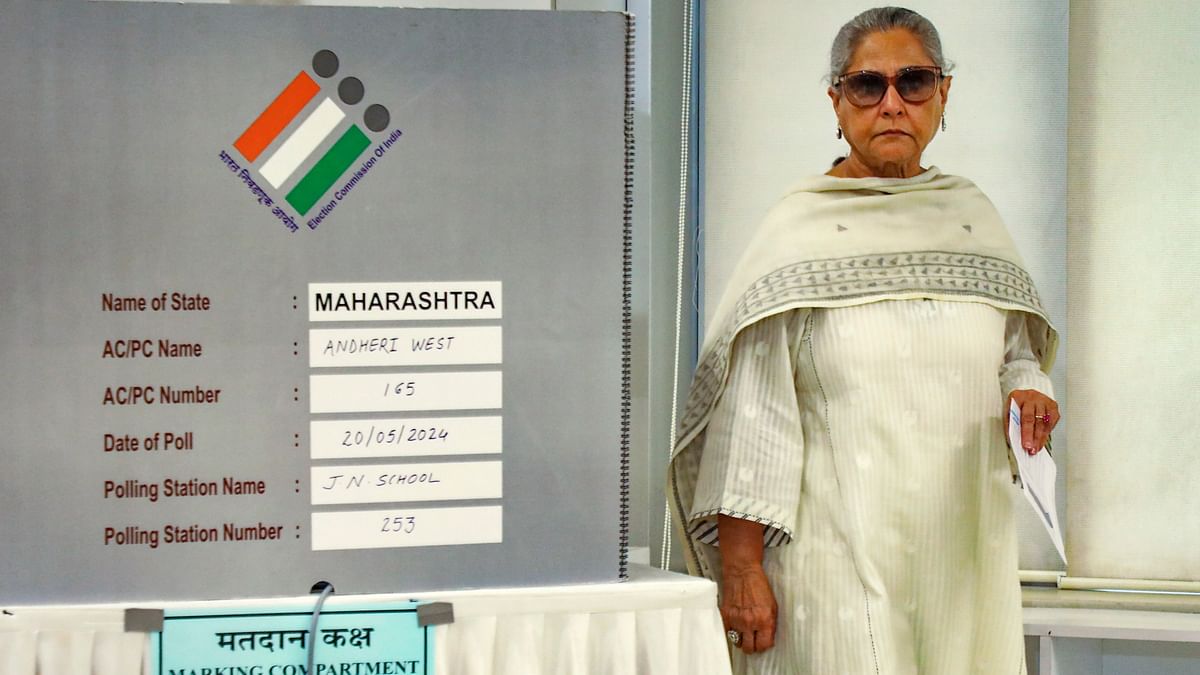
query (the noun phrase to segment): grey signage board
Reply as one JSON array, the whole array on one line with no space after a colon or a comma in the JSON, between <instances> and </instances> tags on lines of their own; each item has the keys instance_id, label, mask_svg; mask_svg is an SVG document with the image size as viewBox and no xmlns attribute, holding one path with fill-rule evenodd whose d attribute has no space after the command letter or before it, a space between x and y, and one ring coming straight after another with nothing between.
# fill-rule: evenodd
<instances>
[{"instance_id":1,"label":"grey signage board","mask_svg":"<svg viewBox=\"0 0 1200 675\"><path fill-rule=\"evenodd\" d=\"M0 603L30 603L257 597L306 594L314 581L328 580L340 594L618 580L625 575L629 356L629 20L623 14L232 6L20 0L6 4L0 24L0 141L0 458Z\"/></svg>"}]
</instances>

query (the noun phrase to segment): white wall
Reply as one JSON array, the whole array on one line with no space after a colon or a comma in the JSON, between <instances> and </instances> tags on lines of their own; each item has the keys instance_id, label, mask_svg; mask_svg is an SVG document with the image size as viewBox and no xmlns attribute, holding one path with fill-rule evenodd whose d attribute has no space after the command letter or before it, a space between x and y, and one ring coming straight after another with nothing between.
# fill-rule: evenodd
<instances>
[{"instance_id":1,"label":"white wall","mask_svg":"<svg viewBox=\"0 0 1200 675\"><path fill-rule=\"evenodd\" d=\"M1195 163L1200 151L1196 111L1200 101L1200 51L1194 43L1200 32L1200 10L1194 1L1172 0L1133 4L1117 0L1076 0L1071 7L1071 41L1069 231L1069 312L1072 407L1071 445L1075 450L1067 466L1071 493L1067 517L1069 571L1073 576L1200 580L1200 333L1195 318L1200 312L1200 181Z\"/></svg>"}]
</instances>

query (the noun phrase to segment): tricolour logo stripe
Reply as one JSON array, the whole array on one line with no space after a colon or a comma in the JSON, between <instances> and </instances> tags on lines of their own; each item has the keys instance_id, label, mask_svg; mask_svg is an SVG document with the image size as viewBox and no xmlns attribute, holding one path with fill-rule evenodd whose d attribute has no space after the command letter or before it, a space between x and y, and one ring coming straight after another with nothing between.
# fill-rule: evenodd
<instances>
[{"instance_id":1,"label":"tricolour logo stripe","mask_svg":"<svg viewBox=\"0 0 1200 675\"><path fill-rule=\"evenodd\" d=\"M372 143L357 125L352 125L296 185L287 195L286 200L303 217L321 197Z\"/></svg>"},{"instance_id":2,"label":"tricolour logo stripe","mask_svg":"<svg viewBox=\"0 0 1200 675\"><path fill-rule=\"evenodd\" d=\"M273 188L279 188L336 128L345 117L344 113L330 98L325 98L320 104L292 133L260 168L260 173Z\"/></svg>"},{"instance_id":3,"label":"tricolour logo stripe","mask_svg":"<svg viewBox=\"0 0 1200 675\"><path fill-rule=\"evenodd\" d=\"M234 143L234 147L248 160L253 162L290 123L318 92L320 88L307 73L301 71L296 77L258 117Z\"/></svg>"},{"instance_id":4,"label":"tricolour logo stripe","mask_svg":"<svg viewBox=\"0 0 1200 675\"><path fill-rule=\"evenodd\" d=\"M313 55L311 70L300 71L233 144L250 165L244 168L225 151L219 153L224 165L240 178L257 201L264 206L293 233L300 228L295 215L274 202L281 196L299 216L305 216L321 202L320 212L304 223L314 231L376 164L376 160L401 137L401 131L396 129L380 142L370 157L355 171L356 164L373 143L365 131L379 134L388 129L391 118L388 109L379 103L372 103L356 111L355 107L362 101L365 88L357 77L343 77L335 85L332 79L339 71L339 58L331 50L323 49ZM345 178L353 170L353 178ZM360 119L348 119L352 114Z\"/></svg>"}]
</instances>

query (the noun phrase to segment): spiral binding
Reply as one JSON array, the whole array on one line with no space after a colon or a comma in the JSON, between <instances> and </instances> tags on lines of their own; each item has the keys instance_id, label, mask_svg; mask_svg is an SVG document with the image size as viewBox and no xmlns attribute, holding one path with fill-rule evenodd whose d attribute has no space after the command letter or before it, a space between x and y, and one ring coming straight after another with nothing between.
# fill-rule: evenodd
<instances>
[{"instance_id":1,"label":"spiral binding","mask_svg":"<svg viewBox=\"0 0 1200 675\"><path fill-rule=\"evenodd\" d=\"M619 579L628 579L630 516L629 492L630 488L630 427L632 398L631 387L632 339L632 286L633 234L632 229L634 182L634 135L635 55L634 46L635 28L633 16L626 12L624 130L624 184L623 229L622 308L621 365L621 391L619 545Z\"/></svg>"}]
</instances>

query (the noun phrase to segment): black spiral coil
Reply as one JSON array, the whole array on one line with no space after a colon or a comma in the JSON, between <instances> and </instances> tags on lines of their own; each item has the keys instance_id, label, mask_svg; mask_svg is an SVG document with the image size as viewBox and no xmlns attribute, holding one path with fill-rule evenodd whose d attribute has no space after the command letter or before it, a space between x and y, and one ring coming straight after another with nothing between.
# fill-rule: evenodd
<instances>
[{"instance_id":1,"label":"black spiral coil","mask_svg":"<svg viewBox=\"0 0 1200 675\"><path fill-rule=\"evenodd\" d=\"M619 557L619 579L628 579L630 516L629 492L630 488L630 431L632 396L631 387L632 337L633 204L635 147L634 142L635 50L635 32L634 17L627 13L625 17L626 25L625 52L624 145L624 174L622 300L620 448Z\"/></svg>"}]
</instances>

